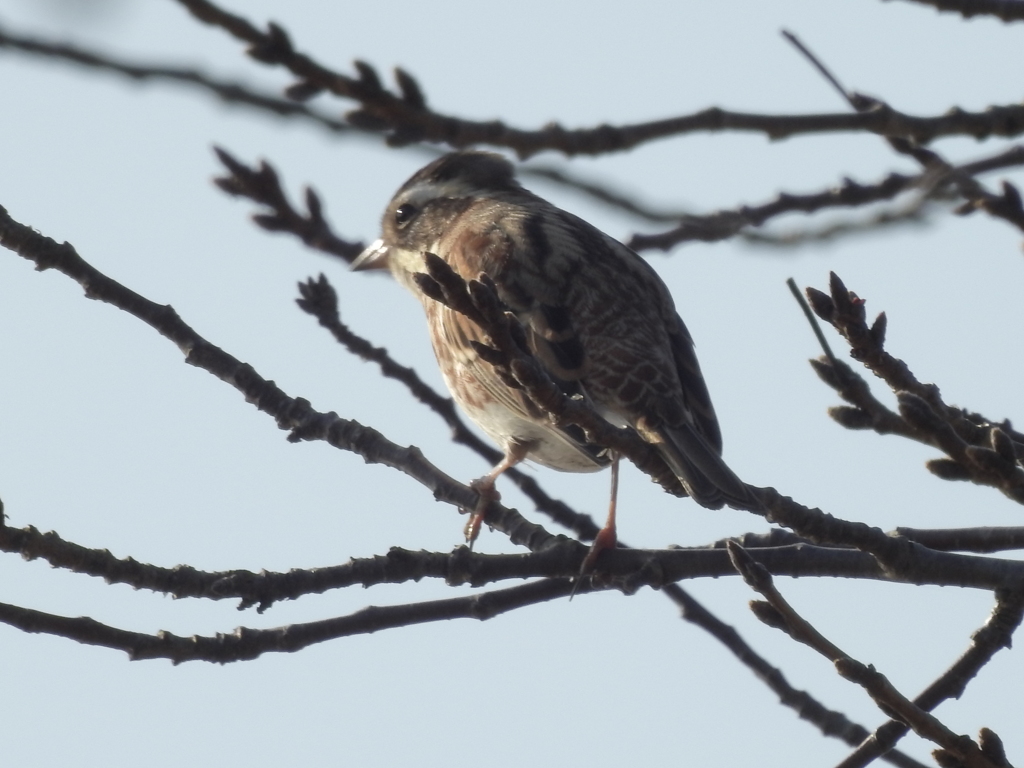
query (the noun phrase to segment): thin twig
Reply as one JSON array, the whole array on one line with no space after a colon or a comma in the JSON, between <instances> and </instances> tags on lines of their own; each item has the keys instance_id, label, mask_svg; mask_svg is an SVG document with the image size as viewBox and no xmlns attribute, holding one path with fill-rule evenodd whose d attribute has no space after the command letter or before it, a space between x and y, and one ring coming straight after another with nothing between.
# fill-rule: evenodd
<instances>
[{"instance_id":1,"label":"thin twig","mask_svg":"<svg viewBox=\"0 0 1024 768\"><path fill-rule=\"evenodd\" d=\"M847 89L840 83L838 79L824 64L818 57L814 55L806 45L793 33L784 29L779 33L789 42L804 56L833 87L845 101L855 108L856 106Z\"/></svg>"},{"instance_id":2,"label":"thin twig","mask_svg":"<svg viewBox=\"0 0 1024 768\"><path fill-rule=\"evenodd\" d=\"M815 316L803 295L800 291L794 279L791 277L787 279L786 283L795 299L802 310L828 360L834 365L836 363L836 359Z\"/></svg>"}]
</instances>

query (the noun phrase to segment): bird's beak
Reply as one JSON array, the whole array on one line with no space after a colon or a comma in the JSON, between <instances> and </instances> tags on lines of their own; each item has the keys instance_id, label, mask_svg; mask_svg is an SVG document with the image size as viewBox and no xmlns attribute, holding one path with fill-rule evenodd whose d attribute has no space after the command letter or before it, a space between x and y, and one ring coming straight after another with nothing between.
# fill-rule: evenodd
<instances>
[{"instance_id":1,"label":"bird's beak","mask_svg":"<svg viewBox=\"0 0 1024 768\"><path fill-rule=\"evenodd\" d=\"M388 248L384 243L382 239L378 239L360 253L352 263L350 267L352 271L388 270Z\"/></svg>"}]
</instances>

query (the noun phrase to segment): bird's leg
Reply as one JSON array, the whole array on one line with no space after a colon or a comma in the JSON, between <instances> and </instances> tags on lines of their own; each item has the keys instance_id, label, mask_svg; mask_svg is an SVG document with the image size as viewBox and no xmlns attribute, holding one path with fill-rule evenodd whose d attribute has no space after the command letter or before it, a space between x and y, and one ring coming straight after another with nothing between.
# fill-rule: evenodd
<instances>
[{"instance_id":1,"label":"bird's leg","mask_svg":"<svg viewBox=\"0 0 1024 768\"><path fill-rule=\"evenodd\" d=\"M471 548L479 534L487 508L491 502L500 500L500 494L495 487L498 477L524 460L530 447L528 443L511 441L502 460L485 476L471 482L470 487L478 493L478 502L465 527L464 531L467 542Z\"/></svg>"},{"instance_id":2,"label":"bird's leg","mask_svg":"<svg viewBox=\"0 0 1024 768\"><path fill-rule=\"evenodd\" d=\"M608 515L605 523L596 536L588 553L583 562L570 599L575 593L583 578L592 571L598 555L606 549L613 548L617 545L616 521L617 499L620 455L616 452L611 450L611 491Z\"/></svg>"}]
</instances>

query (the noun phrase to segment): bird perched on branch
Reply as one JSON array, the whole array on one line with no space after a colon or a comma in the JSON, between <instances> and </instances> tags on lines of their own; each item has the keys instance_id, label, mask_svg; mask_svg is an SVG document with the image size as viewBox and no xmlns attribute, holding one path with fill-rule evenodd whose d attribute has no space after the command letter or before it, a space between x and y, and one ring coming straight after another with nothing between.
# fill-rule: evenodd
<instances>
[{"instance_id":1,"label":"bird perched on branch","mask_svg":"<svg viewBox=\"0 0 1024 768\"><path fill-rule=\"evenodd\" d=\"M495 154L465 150L445 155L417 172L397 191L383 215L382 237L365 250L352 265L354 269L385 269L421 299L427 316L431 342L444 379L456 403L504 450L504 459L474 485L481 499L466 529L470 543L476 537L488 503L498 496L493 486L502 473L525 459L562 471L591 472L613 464L613 495L608 518L583 567L585 573L601 550L615 544L615 499L618 453L589 442L579 426L558 426L514 381L481 356L481 345L488 345L488 333L466 315L436 300L422 290L429 254L436 255L467 282L486 275L505 308L521 322L530 351L563 393L582 399L613 426L630 428L655 448L690 497L705 508L716 509L726 505L749 509L755 502L744 483L723 463L721 433L689 334L664 283L642 257L588 223L529 192L516 181L511 163Z\"/></svg>"}]
</instances>

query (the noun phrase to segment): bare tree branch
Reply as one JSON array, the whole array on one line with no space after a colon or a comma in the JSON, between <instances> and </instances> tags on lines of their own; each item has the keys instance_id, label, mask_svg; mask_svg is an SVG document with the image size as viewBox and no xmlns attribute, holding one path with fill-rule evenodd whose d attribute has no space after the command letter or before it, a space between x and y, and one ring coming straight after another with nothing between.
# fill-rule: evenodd
<instances>
[{"instance_id":1,"label":"bare tree branch","mask_svg":"<svg viewBox=\"0 0 1024 768\"><path fill-rule=\"evenodd\" d=\"M604 553L601 571L579 591L662 589L689 621L708 631L801 717L856 748L841 767L865 766L878 756L904 768L922 768L920 763L892 748L910 728L941 746L935 757L942 765L1010 766L998 736L984 728L977 742L954 733L929 713L942 701L962 695L970 681L1010 641L1024 614L1024 562L976 555L1024 547L1024 527L923 530L902 526L889 533L803 505L771 488L750 488L750 511L788 529L697 547L653 551L621 547ZM973 163L954 165L924 145L940 136L1012 136L1024 133L1024 105L1014 104L971 113L956 109L937 117L908 115L875 98L849 91L793 34L788 37L854 109L852 114L764 115L709 109L664 120L570 130L556 123L531 132L496 121L470 121L432 110L417 79L399 68L388 87L370 64L355 62L351 75L335 71L296 49L284 28L270 23L265 31L208 0L177 0L198 18L244 41L253 60L287 69L296 79L283 100L191 68L131 63L75 46L0 32L0 48L144 81L176 82L234 104L319 125L338 135L374 136L433 155L428 143L458 147L483 144L513 149L522 159L544 151L597 155L697 131L749 131L775 138L827 132L873 132L922 167L917 175L892 174L871 185L854 182L809 194L782 193L762 204L697 214L657 209L607 186L534 165L522 170L649 221L672 225L667 232L634 235L632 247L669 249L681 243L739 237L753 243L786 245L925 220L953 199L966 201L955 212L985 211L1024 230L1024 203L1013 184L992 193L975 178L983 172L1024 165L1024 147L1016 146ZM321 621L200 638L138 633L96 622L0 604L0 623L126 651L130 657L225 662L296 650L334 638L454 618L485 618L567 595L586 548L493 502L485 521L529 551L511 555L484 555L460 546L450 553L398 549L332 566L277 573L240 570L205 572L186 566L163 568L65 541L55 533L6 527L0 504L0 550L45 560L56 567L179 597L239 600L239 608L269 609L275 602L333 589L443 579L447 585L491 586L471 596L367 609ZM874 669L851 658L793 610L772 583L771 575L841 577L994 590L998 604L963 655L911 703ZM835 357L818 331L827 356L811 364L848 404L829 411L843 426L901 435L941 449L947 456L927 464L938 476L990 485L1024 504L1024 436L1011 426L944 403L936 386L918 381L907 365L884 350L886 315L867 325L862 301L833 276L830 294L808 290L815 312L841 332L855 358L897 392L898 413L876 400L863 376ZM88 296L128 311L177 344L189 362L226 381L289 433L288 440L320 440L406 473L447 503L467 510L476 506L476 492L441 472L414 447L399 447L368 426L314 409L200 336L169 306L159 306L93 269L66 243L60 245L15 221L0 207L0 242L44 269L55 268L80 283ZM478 350L509 383L525 391L556 423L580 425L592 441L617 448L672 494L683 490L662 460L628 430L616 430L585 404L566 398L528 351L520 324L504 310L489 280L464 281L440 260L428 257L428 271L419 284L426 294L473 319L490 337ZM841 675L861 685L892 718L873 733L794 688L738 635L674 582L740 573L769 599L754 612L832 659ZM294 207L270 164L248 167L221 149L216 150L228 173L215 181L228 194L249 198L261 206L252 219L267 231L292 233L310 247L351 263L363 244L336 236L313 189ZM446 422L455 440L493 463L498 453L468 429L448 399L341 321L336 292L323 276L301 283L298 303L351 352L376 365ZM547 495L533 478L513 470L507 473L545 513L586 541L597 532L592 518ZM867 214L792 233L767 231L766 224L785 214L852 209L875 204ZM1024 18L1021 0L916 0L968 16L987 14L1009 21ZM302 103L321 93L355 102L345 119L333 118ZM532 579L527 585L499 586L507 579Z\"/></svg>"},{"instance_id":2,"label":"bare tree branch","mask_svg":"<svg viewBox=\"0 0 1024 768\"><path fill-rule=\"evenodd\" d=\"M353 586L406 583L426 578L441 579L452 585L465 584L478 587L508 579L541 578L568 578L575 576L587 548L577 542L559 537L532 554L486 555L460 547L445 553L390 549L387 555L352 559L343 564L278 573L265 571L258 573L242 569L206 573L186 565L167 568L113 556L108 550L87 548L65 540L54 532L42 533L30 525L26 528L0 527L0 551L15 553L26 559L43 559L54 567L180 598L239 599L239 610L255 606L262 613L276 602ZM924 567L911 568L912 576L884 572L872 556L848 547L817 546L776 534L773 545L763 536L747 534L739 538L752 557L778 575L807 578L857 578L902 583L948 585L992 589L1024 579L1024 566L1018 562L940 554ZM678 580L729 576L735 573L724 547L716 543L710 546L646 551L621 546L604 557L597 586L631 593L641 586L663 588ZM943 573L952 570L955 579Z\"/></svg>"},{"instance_id":3,"label":"bare tree branch","mask_svg":"<svg viewBox=\"0 0 1024 768\"><path fill-rule=\"evenodd\" d=\"M151 635L118 629L86 617L72 618L0 603L0 621L31 633L45 633L68 638L84 644L101 646L126 652L131 660L166 658L177 664L187 661L207 661L221 664L254 659L268 652L295 652L315 644L338 638L375 632L390 628L463 618L485 620L516 609L566 596L571 588L568 579L536 581L523 585L463 597L392 606L369 606L349 615L324 620L269 629L236 628L231 634L218 634L214 637L194 636L186 638L164 631Z\"/></svg>"},{"instance_id":4,"label":"bare tree branch","mask_svg":"<svg viewBox=\"0 0 1024 768\"><path fill-rule=\"evenodd\" d=\"M218 147L213 147L220 161L230 170L230 175L213 179L217 186L230 195L246 197L268 208L270 213L260 213L253 215L253 221L265 230L273 232L286 231L296 235L309 247L340 258L350 264L366 246L362 241L346 241L335 235L323 215L323 207L318 194L310 186L305 189L307 214L301 214L293 208L280 184L276 171L264 160L256 170L237 161L226 151Z\"/></svg>"},{"instance_id":5,"label":"bare tree branch","mask_svg":"<svg viewBox=\"0 0 1024 768\"><path fill-rule=\"evenodd\" d=\"M364 62L356 62L357 76L347 76L323 66L310 57L295 50L285 30L271 22L264 33L242 17L229 13L208 0L177 0L199 20L220 27L249 45L248 54L259 62L284 66L299 79L291 92L304 97L324 91L359 102L360 107L346 116L350 123L369 130L387 130L390 145L401 146L417 142L443 143L458 148L481 144L509 147L524 159L544 150L555 150L567 155L596 154L625 150L656 139L698 131L738 130L759 132L776 139L809 132L866 131L888 136L910 137L922 144L947 135L969 135L980 138L1017 135L1024 131L1024 106L991 107L982 113L971 113L955 108L938 117L914 117L882 106L861 114L786 115L778 116L747 114L712 108L687 116L618 127L608 125L572 131L554 123L538 131L517 130L497 120L486 122L464 120L430 111L420 86L408 72L396 69L397 93L384 88L376 71Z\"/></svg>"},{"instance_id":6,"label":"bare tree branch","mask_svg":"<svg viewBox=\"0 0 1024 768\"><path fill-rule=\"evenodd\" d=\"M1024 619L1024 592L1006 592L998 594L996 605L989 619L972 637L971 645L950 668L915 699L913 703L923 711L932 711L943 701L960 698L969 683L1000 649L1011 647L1013 634ZM863 768L874 759L887 753L910 730L905 722L891 720L878 728L852 753L836 768Z\"/></svg>"},{"instance_id":7,"label":"bare tree branch","mask_svg":"<svg viewBox=\"0 0 1024 768\"><path fill-rule=\"evenodd\" d=\"M939 214L948 213L950 206L937 205L934 200L918 197L905 204L893 204L866 216L848 216L838 220L833 220L820 225L786 229L778 231L745 231L741 235L745 242L756 247L791 250L796 247L807 246L815 247L853 236L872 234L901 227L923 227L933 223Z\"/></svg>"},{"instance_id":8,"label":"bare tree branch","mask_svg":"<svg viewBox=\"0 0 1024 768\"><path fill-rule=\"evenodd\" d=\"M990 553L1024 548L1024 527L1017 526L997 527L927 529L899 527L885 535L892 537L902 537L934 550L985 553ZM729 541L735 541L749 551L755 549L806 544L811 542L794 533L780 528L774 528L766 533L747 533L740 536L733 536L713 542L710 546L723 549L727 547Z\"/></svg>"},{"instance_id":9,"label":"bare tree branch","mask_svg":"<svg viewBox=\"0 0 1024 768\"><path fill-rule=\"evenodd\" d=\"M871 396L866 383L844 364L826 359L812 362L820 376L854 407L829 411L833 418L849 428L869 428L882 433L895 433L941 449L950 459L929 462L928 468L943 479L963 479L997 488L1014 501L1024 504L1024 469L1020 466L1024 455L1024 436L1014 430L1007 419L999 424L943 402L937 386L919 382L904 361L894 357L884 349L886 317L883 312L869 328L866 322L865 303L832 272L830 296L809 287L806 293L816 315L836 328L850 346L850 355L884 381L896 393L900 408L899 416L888 410Z\"/></svg>"},{"instance_id":10,"label":"bare tree branch","mask_svg":"<svg viewBox=\"0 0 1024 768\"><path fill-rule=\"evenodd\" d=\"M87 297L100 300L126 311L145 322L179 347L185 355L185 361L208 372L237 389L247 401L274 418L279 428L289 430L288 441L323 440L337 448L359 454L370 463L380 463L399 470L420 482L438 499L465 509L474 509L477 499L477 492L443 473L427 460L416 447L399 447L376 430L332 413L318 413L305 398L292 398L271 382L261 377L255 370L204 339L181 319L172 307L159 305L134 292L98 271L81 258L69 243L60 244L15 221L0 206L0 244L34 262L40 270L53 268L77 281L84 289ZM552 535L495 501L488 508L486 523L508 534L514 542L538 548Z\"/></svg>"},{"instance_id":11,"label":"bare tree branch","mask_svg":"<svg viewBox=\"0 0 1024 768\"><path fill-rule=\"evenodd\" d=\"M843 657L835 661L836 670L843 677L862 686L883 711L893 714L902 721L906 722L916 734L941 746L946 752L969 768L1002 768L988 758L979 745L966 736L954 732L933 715L921 709L900 693L892 683L871 665L866 665L851 657Z\"/></svg>"},{"instance_id":12,"label":"bare tree branch","mask_svg":"<svg viewBox=\"0 0 1024 768\"><path fill-rule=\"evenodd\" d=\"M290 440L322 439L339 448L356 452L368 460L400 469L431 489L436 498L468 509L476 502L474 491L445 475L424 459L417 449L395 446L374 430L331 414L316 413L302 398L291 398L224 351L217 349L186 325L170 307L159 306L110 279L86 263L69 244L60 245L13 220L0 208L0 243L34 262L42 269L55 268L84 285L87 295L119 307L145 321L185 351L187 361L210 372L243 392L249 402L273 416L281 427L291 430ZM1015 563L935 552L907 540L892 537L861 523L845 521L803 506L769 488L751 489L760 499L761 509L754 510L791 529L810 541L831 546L853 546L876 557L889 578L917 583L966 584L992 589L1011 586L1018 577ZM523 519L518 513L494 502L488 512L487 523L505 533L516 543L536 551L564 540ZM497 317L490 293L483 284L464 297L488 324ZM542 392L544 381L530 381L528 357L512 356L511 372ZM491 336L500 340L503 350L514 351L512 331L508 328ZM434 265L430 279L451 280ZM448 284L449 297L457 296L457 285ZM572 417L586 423L590 417L574 413ZM629 558L628 549L614 555Z\"/></svg>"},{"instance_id":13,"label":"bare tree branch","mask_svg":"<svg viewBox=\"0 0 1024 768\"><path fill-rule=\"evenodd\" d=\"M0 48L29 54L57 61L68 62L94 70L111 72L123 75L136 82L159 81L181 84L215 96L226 103L242 105L282 117L297 118L311 122L336 134L352 134L363 133L343 120L315 110L297 101L259 92L246 85L217 79L199 70L180 66L141 63L124 61L106 54L68 43L59 43L30 36L11 33L0 27Z\"/></svg>"},{"instance_id":14,"label":"bare tree branch","mask_svg":"<svg viewBox=\"0 0 1024 768\"><path fill-rule=\"evenodd\" d=\"M751 607L758 618L768 625L784 631L797 641L807 645L833 662L840 675L864 687L884 713L893 713L920 736L930 739L971 768L997 768L982 752L979 746L966 737L958 736L927 711L905 697L881 674L872 667L859 662L837 647L800 615L783 597L776 587L768 570L753 560L742 547L733 542L728 548L735 566L749 586L766 598L767 603L753 603ZM1017 598L1018 613L1021 607Z\"/></svg>"},{"instance_id":15,"label":"bare tree branch","mask_svg":"<svg viewBox=\"0 0 1024 768\"><path fill-rule=\"evenodd\" d=\"M926 174L939 177L938 184L950 182L967 201L957 212L964 216L976 210L984 210L992 215L1010 222L1024 232L1024 206L1019 191L1007 181L1002 182L1003 192L1001 196L990 193L974 178L959 172L937 152L923 147L923 142L912 136L900 136L888 135L885 140L898 153L911 157L920 163ZM878 109L891 110L890 105L877 97L869 96L847 90L833 73L791 32L783 30L782 35L798 49L829 83L858 113L867 114Z\"/></svg>"},{"instance_id":16,"label":"bare tree branch","mask_svg":"<svg viewBox=\"0 0 1024 768\"><path fill-rule=\"evenodd\" d=\"M628 244L634 250L656 249L667 250L681 243L695 240L709 242L727 239L740 234L758 243L770 236L749 230L761 226L774 217L793 212L813 213L826 209L840 207L857 207L893 199L904 192L917 191L922 202L945 195L949 183L934 173L924 173L914 176L892 173L880 182L864 185L845 178L841 186L820 192L803 195L782 192L768 203L718 211L709 214L685 216L677 227L662 233L649 235L635 234ZM1024 165L1024 146L1018 145L984 159L956 167L953 172L970 176L996 169Z\"/></svg>"},{"instance_id":17,"label":"bare tree branch","mask_svg":"<svg viewBox=\"0 0 1024 768\"><path fill-rule=\"evenodd\" d=\"M1024 548L1024 527L1008 526L1010 527L989 527L950 529L922 529L903 527L896 528L895 533L917 542L929 548L944 551L961 551L985 553Z\"/></svg>"},{"instance_id":18,"label":"bare tree branch","mask_svg":"<svg viewBox=\"0 0 1024 768\"><path fill-rule=\"evenodd\" d=\"M794 710L800 718L810 722L819 728L823 735L840 739L853 747L871 735L864 727L849 720L843 713L828 709L804 691L792 687L780 670L770 664L747 644L733 627L723 622L712 614L691 595L676 584L668 584L662 590L680 609L682 618L705 630L719 641L760 680L778 696L781 704ZM894 749L884 754L884 759L901 768L923 768L923 764Z\"/></svg>"}]
</instances>

